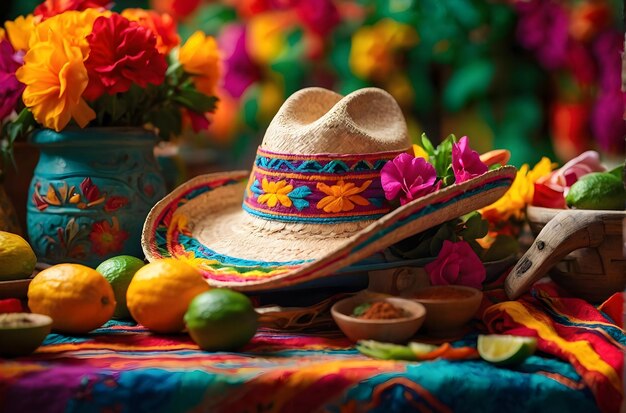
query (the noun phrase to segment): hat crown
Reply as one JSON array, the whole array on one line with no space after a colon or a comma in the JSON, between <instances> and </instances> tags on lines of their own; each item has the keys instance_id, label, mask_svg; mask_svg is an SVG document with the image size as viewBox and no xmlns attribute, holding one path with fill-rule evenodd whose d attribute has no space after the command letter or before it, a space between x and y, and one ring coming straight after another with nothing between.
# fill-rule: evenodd
<instances>
[{"instance_id":1,"label":"hat crown","mask_svg":"<svg viewBox=\"0 0 626 413\"><path fill-rule=\"evenodd\" d=\"M327 153L342 154L362 154L405 150L411 147L405 119L395 99L386 91L376 88L367 88L358 90L344 97L327 89L313 87L300 90L289 97L284 103L268 127L261 145L261 149L288 154L323 154Z\"/></svg>"}]
</instances>

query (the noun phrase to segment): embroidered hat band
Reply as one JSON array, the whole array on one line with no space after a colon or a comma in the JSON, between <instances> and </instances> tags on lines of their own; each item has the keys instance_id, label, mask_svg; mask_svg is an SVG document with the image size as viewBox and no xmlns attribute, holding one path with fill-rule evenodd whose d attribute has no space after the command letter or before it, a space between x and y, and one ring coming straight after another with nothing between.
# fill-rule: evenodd
<instances>
[{"instance_id":1,"label":"embroidered hat band","mask_svg":"<svg viewBox=\"0 0 626 413\"><path fill-rule=\"evenodd\" d=\"M259 148L244 198L243 207L248 213L266 220L306 223L331 223L376 220L390 211L391 207L385 198L380 179L380 171L385 163L404 151L396 151L371 154L347 155L341 154L305 155L280 154Z\"/></svg>"}]
</instances>

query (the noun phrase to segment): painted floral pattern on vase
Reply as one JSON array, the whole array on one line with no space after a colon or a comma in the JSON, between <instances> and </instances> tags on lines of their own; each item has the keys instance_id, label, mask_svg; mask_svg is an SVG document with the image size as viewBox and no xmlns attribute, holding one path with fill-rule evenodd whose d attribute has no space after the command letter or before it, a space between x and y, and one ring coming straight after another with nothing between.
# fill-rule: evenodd
<instances>
[{"instance_id":1,"label":"painted floral pattern on vase","mask_svg":"<svg viewBox=\"0 0 626 413\"><path fill-rule=\"evenodd\" d=\"M76 262L94 267L108 257L124 254L132 255L143 258L140 241L143 222L151 207L165 195L165 185L152 151L155 136L140 130L99 129L95 131L88 130L57 133L50 131L41 131L34 135L32 141L41 148L41 157L32 180L28 206L28 232L31 243L40 261L49 263Z\"/></svg>"}]
</instances>

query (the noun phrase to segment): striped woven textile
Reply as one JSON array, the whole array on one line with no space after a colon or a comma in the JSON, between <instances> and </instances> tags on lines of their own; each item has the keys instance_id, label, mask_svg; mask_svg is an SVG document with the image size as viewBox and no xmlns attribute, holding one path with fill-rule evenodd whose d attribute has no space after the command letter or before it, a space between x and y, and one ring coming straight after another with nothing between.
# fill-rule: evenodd
<instances>
[{"instance_id":1,"label":"striped woven textile","mask_svg":"<svg viewBox=\"0 0 626 413\"><path fill-rule=\"evenodd\" d=\"M577 364L568 362L562 353L553 358L555 351L542 341L541 352L510 368L497 367L481 360L410 362L384 361L369 359L359 354L338 331L315 331L292 333L261 330L241 352L203 352L185 335L153 335L140 326L127 322L112 322L86 336L49 335L44 344L31 356L0 361L0 412L7 412L272 412L450 412L454 411L475 412L593 412L612 407L618 397L599 378L615 370L613 381L619 381L618 365L605 354L614 354L623 337L623 331L612 330L606 321L585 319L583 327L571 325L572 331L588 329L587 322L594 324L594 334L607 343L601 358L609 366L595 372L596 381ZM533 303L546 320L562 315L559 303L542 296L543 289L519 305L528 308ZM519 325L505 322L509 317L504 303L487 312L488 326L495 332L510 324L512 332L524 332ZM486 327L477 321L472 332L453 344L476 346L477 330Z\"/></svg>"},{"instance_id":2,"label":"striped woven textile","mask_svg":"<svg viewBox=\"0 0 626 413\"><path fill-rule=\"evenodd\" d=\"M609 315L583 300L571 297L552 283L541 283L535 285L530 293L516 301L507 301L488 307L484 312L483 320L491 332L538 337L538 350L569 362L581 377L583 383L593 394L600 409L605 412L617 412L623 397L624 382L623 374L626 345L626 335L621 326L621 320L613 320ZM618 294L607 301L607 305L599 306L614 309L613 303L621 301ZM614 318L617 311L612 311Z\"/></svg>"}]
</instances>

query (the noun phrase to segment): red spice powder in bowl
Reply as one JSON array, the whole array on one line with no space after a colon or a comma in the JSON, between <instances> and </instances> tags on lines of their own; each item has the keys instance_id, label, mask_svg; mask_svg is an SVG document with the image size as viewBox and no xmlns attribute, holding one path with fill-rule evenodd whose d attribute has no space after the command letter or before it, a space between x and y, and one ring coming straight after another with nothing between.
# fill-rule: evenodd
<instances>
[{"instance_id":1,"label":"red spice powder in bowl","mask_svg":"<svg viewBox=\"0 0 626 413\"><path fill-rule=\"evenodd\" d=\"M335 303L331 309L331 313L336 323L346 336L353 341L368 339L386 342L403 343L409 340L419 329L423 324L426 313L424 306L413 300L393 297L383 298L374 298L362 295L348 298ZM368 309L373 309L367 319L354 315L354 309L364 304L372 304ZM402 317L383 318L399 315ZM366 314L366 310L359 315ZM392 305L387 307L384 303Z\"/></svg>"}]
</instances>

